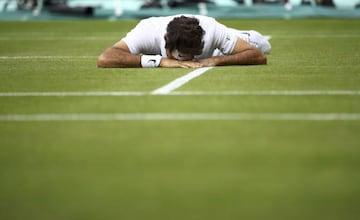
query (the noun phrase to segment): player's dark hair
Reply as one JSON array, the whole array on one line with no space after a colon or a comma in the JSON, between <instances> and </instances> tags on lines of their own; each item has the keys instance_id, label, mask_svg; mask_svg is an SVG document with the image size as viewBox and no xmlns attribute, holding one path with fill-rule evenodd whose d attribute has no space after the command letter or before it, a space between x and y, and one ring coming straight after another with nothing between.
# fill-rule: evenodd
<instances>
[{"instance_id":1,"label":"player's dark hair","mask_svg":"<svg viewBox=\"0 0 360 220\"><path fill-rule=\"evenodd\" d=\"M201 54L204 45L203 38L205 32L199 24L199 20L193 17L180 16L175 18L168 24L167 29L167 34L165 38L166 42L165 48L171 51L175 49L182 53L197 55Z\"/></svg>"}]
</instances>

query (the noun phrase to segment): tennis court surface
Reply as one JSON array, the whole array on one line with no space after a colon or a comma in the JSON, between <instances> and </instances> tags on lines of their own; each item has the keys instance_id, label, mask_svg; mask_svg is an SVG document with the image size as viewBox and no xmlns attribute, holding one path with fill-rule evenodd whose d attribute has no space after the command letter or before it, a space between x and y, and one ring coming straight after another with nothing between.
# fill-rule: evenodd
<instances>
[{"instance_id":1,"label":"tennis court surface","mask_svg":"<svg viewBox=\"0 0 360 220\"><path fill-rule=\"evenodd\" d=\"M359 219L360 191L360 40L359 19L354 19L232 20L219 20L229 26L244 30L253 29L271 37L272 52L268 57L268 66L233 66L204 69L170 69L166 68L100 69L96 67L97 55L122 37L138 22L134 20L112 22L100 21L54 21L0 22L0 202L0 218L5 220L138 219L277 219L325 219Z\"/></svg>"}]
</instances>

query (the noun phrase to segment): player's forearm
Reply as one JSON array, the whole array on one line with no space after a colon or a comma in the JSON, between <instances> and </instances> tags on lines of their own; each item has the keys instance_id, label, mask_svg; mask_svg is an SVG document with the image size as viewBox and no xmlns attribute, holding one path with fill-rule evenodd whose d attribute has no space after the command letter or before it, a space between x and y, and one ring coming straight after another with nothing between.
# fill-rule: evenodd
<instances>
[{"instance_id":1,"label":"player's forearm","mask_svg":"<svg viewBox=\"0 0 360 220\"><path fill-rule=\"evenodd\" d=\"M267 59L264 53L256 49L250 49L239 53L226 56L214 57L214 63L216 66L235 65L256 65L265 64L267 63Z\"/></svg>"},{"instance_id":2,"label":"player's forearm","mask_svg":"<svg viewBox=\"0 0 360 220\"><path fill-rule=\"evenodd\" d=\"M114 47L108 49L102 54L99 56L97 66L103 68L116 68L137 67L141 67L141 61L140 63L141 57L138 55L133 55L123 51L121 49L115 48Z\"/></svg>"}]
</instances>

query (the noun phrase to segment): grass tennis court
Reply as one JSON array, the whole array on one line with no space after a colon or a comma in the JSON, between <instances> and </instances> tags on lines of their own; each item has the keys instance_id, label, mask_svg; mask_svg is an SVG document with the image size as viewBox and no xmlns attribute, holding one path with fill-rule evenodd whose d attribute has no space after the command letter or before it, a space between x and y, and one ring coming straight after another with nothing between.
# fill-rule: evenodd
<instances>
[{"instance_id":1,"label":"grass tennis court","mask_svg":"<svg viewBox=\"0 0 360 220\"><path fill-rule=\"evenodd\" d=\"M135 219L298 219L359 220L360 192L360 32L358 19L301 19L295 20L221 20L225 25L241 29L254 29L271 36L273 49L266 66L246 66L214 67L166 95L151 95L153 91L193 71L193 69L96 69L96 59L100 53L119 39L138 22L133 20L113 22L99 21L72 21L0 22L0 219L9 220Z\"/></svg>"}]
</instances>

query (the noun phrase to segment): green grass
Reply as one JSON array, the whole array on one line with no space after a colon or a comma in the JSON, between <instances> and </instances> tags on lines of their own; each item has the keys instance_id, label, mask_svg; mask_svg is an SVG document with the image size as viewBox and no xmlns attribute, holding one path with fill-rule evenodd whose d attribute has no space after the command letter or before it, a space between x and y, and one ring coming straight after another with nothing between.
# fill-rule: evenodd
<instances>
[{"instance_id":1,"label":"green grass","mask_svg":"<svg viewBox=\"0 0 360 220\"><path fill-rule=\"evenodd\" d=\"M360 121L335 120L331 121L289 120L130 120L123 121L0 121L0 219L9 220L136 219L295 219L354 220L359 218L360 194ZM191 71L187 69L96 69L96 58L105 48L113 44L135 25L136 21L105 22L101 21L39 22L0 22L0 93L25 92L141 91L148 93ZM181 92L258 91L360 91L360 65L359 60L360 40L359 19L305 19L301 20L222 20L226 25L241 29L254 29L271 36L273 50L266 66L235 66L214 68L175 91ZM360 95L219 95L138 96L12 97L0 96L0 116L19 114L148 113L320 113L360 113Z\"/></svg>"}]
</instances>

